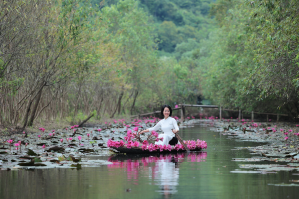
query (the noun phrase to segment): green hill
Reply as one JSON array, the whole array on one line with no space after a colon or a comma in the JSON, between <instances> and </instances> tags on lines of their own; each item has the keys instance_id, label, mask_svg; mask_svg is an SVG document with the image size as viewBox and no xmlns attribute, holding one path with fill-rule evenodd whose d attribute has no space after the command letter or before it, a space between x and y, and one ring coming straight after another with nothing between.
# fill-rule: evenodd
<instances>
[{"instance_id":1,"label":"green hill","mask_svg":"<svg viewBox=\"0 0 299 199\"><path fill-rule=\"evenodd\" d=\"M161 55L167 55L171 56L175 55L179 60L183 54L191 51L198 47L200 40L208 38L208 34L214 29L215 25L214 20L209 15L210 5L215 1L213 0L144 0L139 0L139 6L152 17L155 29L154 33L158 42L158 49ZM121 0L108 0L104 1L98 0L92 0L93 5L101 8L105 6L110 6L111 4L115 4Z\"/></svg>"}]
</instances>

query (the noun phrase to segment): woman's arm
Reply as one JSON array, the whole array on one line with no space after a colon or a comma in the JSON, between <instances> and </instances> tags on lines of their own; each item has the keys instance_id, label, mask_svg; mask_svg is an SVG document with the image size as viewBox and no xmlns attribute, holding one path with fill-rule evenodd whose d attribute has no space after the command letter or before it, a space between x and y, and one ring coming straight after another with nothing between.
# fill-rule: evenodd
<instances>
[{"instance_id":1,"label":"woman's arm","mask_svg":"<svg viewBox=\"0 0 299 199\"><path fill-rule=\"evenodd\" d=\"M154 127L141 131L140 134L142 134L148 132L155 131L159 130L159 129L161 125L161 121L159 121Z\"/></svg>"},{"instance_id":2,"label":"woman's arm","mask_svg":"<svg viewBox=\"0 0 299 199\"><path fill-rule=\"evenodd\" d=\"M178 128L177 122L174 118L173 121L173 125L175 129L172 130L173 133L177 133L179 130L179 126Z\"/></svg>"}]
</instances>

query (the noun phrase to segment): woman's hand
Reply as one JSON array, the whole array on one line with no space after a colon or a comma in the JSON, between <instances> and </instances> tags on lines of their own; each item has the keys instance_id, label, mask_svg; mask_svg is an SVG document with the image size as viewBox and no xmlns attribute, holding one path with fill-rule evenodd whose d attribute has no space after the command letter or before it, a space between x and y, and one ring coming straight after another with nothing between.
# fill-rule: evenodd
<instances>
[{"instance_id":1,"label":"woman's hand","mask_svg":"<svg viewBox=\"0 0 299 199\"><path fill-rule=\"evenodd\" d=\"M175 134L179 131L175 129L172 129L172 132Z\"/></svg>"},{"instance_id":2,"label":"woman's hand","mask_svg":"<svg viewBox=\"0 0 299 199\"><path fill-rule=\"evenodd\" d=\"M147 130L144 130L138 133L140 134L138 135L143 134L147 132L149 132L149 129L145 129Z\"/></svg>"}]
</instances>

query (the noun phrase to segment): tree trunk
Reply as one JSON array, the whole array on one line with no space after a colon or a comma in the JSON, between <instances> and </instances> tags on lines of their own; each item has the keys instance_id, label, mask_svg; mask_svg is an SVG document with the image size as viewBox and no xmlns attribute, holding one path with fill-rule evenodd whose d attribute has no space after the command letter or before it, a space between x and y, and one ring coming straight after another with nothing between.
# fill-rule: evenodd
<instances>
[{"instance_id":1,"label":"tree trunk","mask_svg":"<svg viewBox=\"0 0 299 199\"><path fill-rule=\"evenodd\" d=\"M28 104L26 111L25 117L24 118L22 130L26 128L25 127L27 126L28 117L29 117L30 110L32 103L32 99Z\"/></svg>"},{"instance_id":2,"label":"tree trunk","mask_svg":"<svg viewBox=\"0 0 299 199\"><path fill-rule=\"evenodd\" d=\"M102 95L101 98L101 100L98 107L97 112L97 119L100 119L100 115L101 117L100 112L104 98L104 95Z\"/></svg>"},{"instance_id":3,"label":"tree trunk","mask_svg":"<svg viewBox=\"0 0 299 199\"><path fill-rule=\"evenodd\" d=\"M31 112L30 118L27 124L27 126L31 126L33 125L33 121L34 121L37 109L38 106L42 95L42 89L41 89L38 94L36 98L35 103Z\"/></svg>"},{"instance_id":4,"label":"tree trunk","mask_svg":"<svg viewBox=\"0 0 299 199\"><path fill-rule=\"evenodd\" d=\"M113 113L110 117L111 118L113 118L117 110L121 111L120 110L120 109L117 108L121 107L121 100L124 94L123 87L121 93L119 96L118 102L114 112Z\"/></svg>"},{"instance_id":5,"label":"tree trunk","mask_svg":"<svg viewBox=\"0 0 299 199\"><path fill-rule=\"evenodd\" d=\"M94 116L94 113L93 113L90 115L83 121L79 124L79 127L83 127L84 123L85 123L91 118Z\"/></svg>"},{"instance_id":6,"label":"tree trunk","mask_svg":"<svg viewBox=\"0 0 299 199\"><path fill-rule=\"evenodd\" d=\"M133 103L131 107L131 108L130 112L132 116L133 112L133 111L137 97L139 92L137 91L136 90L134 97Z\"/></svg>"}]
</instances>

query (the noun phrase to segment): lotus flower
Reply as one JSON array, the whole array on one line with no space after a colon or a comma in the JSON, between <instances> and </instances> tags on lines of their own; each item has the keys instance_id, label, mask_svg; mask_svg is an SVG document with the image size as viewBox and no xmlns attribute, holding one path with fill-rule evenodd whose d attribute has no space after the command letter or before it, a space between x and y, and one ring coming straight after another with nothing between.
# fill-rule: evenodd
<instances>
[{"instance_id":1,"label":"lotus flower","mask_svg":"<svg viewBox=\"0 0 299 199\"><path fill-rule=\"evenodd\" d=\"M288 137L283 138L286 140L288 140Z\"/></svg>"},{"instance_id":2,"label":"lotus flower","mask_svg":"<svg viewBox=\"0 0 299 199\"><path fill-rule=\"evenodd\" d=\"M153 130L151 134L155 137L158 137L158 133L154 131Z\"/></svg>"}]
</instances>

